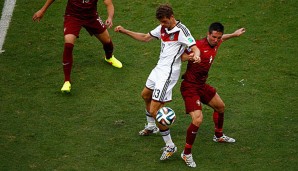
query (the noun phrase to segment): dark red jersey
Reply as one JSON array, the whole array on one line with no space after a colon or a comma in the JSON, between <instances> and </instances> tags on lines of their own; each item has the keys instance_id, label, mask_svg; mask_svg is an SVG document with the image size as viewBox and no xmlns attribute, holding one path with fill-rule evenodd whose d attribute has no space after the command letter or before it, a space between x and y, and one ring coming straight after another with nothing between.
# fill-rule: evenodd
<instances>
[{"instance_id":1,"label":"dark red jersey","mask_svg":"<svg viewBox=\"0 0 298 171\"><path fill-rule=\"evenodd\" d=\"M183 79L186 81L197 84L197 85L201 85L205 84L208 77L208 73L211 66L214 60L217 53L217 51L222 42L222 39L218 44L218 45L213 47L208 44L207 38L202 38L204 39L196 40L196 46L200 49L201 55L200 54L201 60L201 62L199 63L193 63L193 61L188 61L187 69L184 75L183 74Z\"/></svg>"},{"instance_id":2,"label":"dark red jersey","mask_svg":"<svg viewBox=\"0 0 298 171\"><path fill-rule=\"evenodd\" d=\"M68 0L68 1L65 13L66 16L72 16L82 19L90 18L99 16L98 15L97 10L97 4L98 0Z\"/></svg>"}]
</instances>

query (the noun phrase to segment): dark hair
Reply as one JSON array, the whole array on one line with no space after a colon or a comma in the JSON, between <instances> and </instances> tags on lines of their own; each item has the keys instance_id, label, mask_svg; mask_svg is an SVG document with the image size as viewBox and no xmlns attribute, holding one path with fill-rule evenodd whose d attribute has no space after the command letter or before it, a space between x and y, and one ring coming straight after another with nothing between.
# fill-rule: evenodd
<instances>
[{"instance_id":1,"label":"dark hair","mask_svg":"<svg viewBox=\"0 0 298 171\"><path fill-rule=\"evenodd\" d=\"M159 6L156 11L156 18L159 20L165 18L163 17L169 18L174 14L173 11L172 7L168 4L163 4Z\"/></svg>"},{"instance_id":2,"label":"dark hair","mask_svg":"<svg viewBox=\"0 0 298 171\"><path fill-rule=\"evenodd\" d=\"M224 33L224 27L221 23L217 22L212 23L209 27L209 33L212 33L212 31L216 31L219 32Z\"/></svg>"}]
</instances>

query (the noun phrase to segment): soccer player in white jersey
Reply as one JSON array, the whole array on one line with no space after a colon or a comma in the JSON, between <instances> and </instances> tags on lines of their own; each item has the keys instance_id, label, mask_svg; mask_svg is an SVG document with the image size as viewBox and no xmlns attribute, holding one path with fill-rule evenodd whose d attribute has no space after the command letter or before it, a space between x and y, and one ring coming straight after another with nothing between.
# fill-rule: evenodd
<instances>
[{"instance_id":1,"label":"soccer player in white jersey","mask_svg":"<svg viewBox=\"0 0 298 171\"><path fill-rule=\"evenodd\" d=\"M122 33L142 42L147 42L156 39L161 39L161 49L159 59L157 65L151 72L146 82L146 84L141 94L146 106L146 116L148 124L144 127L146 128L138 133L141 135L147 135L154 133L160 132L166 145L163 149L163 153L160 160L166 160L176 152L177 148L171 139L170 130L167 126L163 126L155 121L157 111L167 102L172 101L172 90L180 76L181 64L181 55L188 46L194 53L191 59L194 62L200 62L200 52L196 45L195 41L190 32L181 22L175 19L173 11L170 5L166 4L159 6L156 11L156 17L161 24L147 34L143 33L135 32L128 30L121 26L114 27L116 32Z\"/></svg>"}]
</instances>

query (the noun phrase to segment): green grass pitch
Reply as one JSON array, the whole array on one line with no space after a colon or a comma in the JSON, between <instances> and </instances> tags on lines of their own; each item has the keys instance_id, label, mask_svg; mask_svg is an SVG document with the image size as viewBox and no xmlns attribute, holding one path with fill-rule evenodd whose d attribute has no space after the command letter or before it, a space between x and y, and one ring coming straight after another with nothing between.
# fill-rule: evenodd
<instances>
[{"instance_id":1,"label":"green grass pitch","mask_svg":"<svg viewBox=\"0 0 298 171\"><path fill-rule=\"evenodd\" d=\"M160 150L164 143L160 135L145 137L138 136L138 131L143 128L145 122L144 105L140 93L151 70L157 62L160 48L160 41L141 43L121 34L114 33L113 28L109 30L115 46L115 56L123 62L123 69L113 68L103 60L104 53L101 45L94 37L90 37L86 31L82 30L74 49L74 65L72 75L72 91L70 95L61 94L60 89L63 83L62 61L63 41L63 14L67 0L55 0L40 23L33 23L31 17L42 5L46 0L17 0L13 15L3 48L5 52L0 55L0 170L79 170L114 170L166 170L164 171L189 169L179 157L185 142L186 131L191 118L184 114L184 105L179 89L181 79L173 90L173 101L167 105L176 111L177 119L171 130L171 135L179 151L167 161L159 162ZM164 1L114 0L115 10L114 26L121 25L132 30L146 33L159 24L155 17L155 10L159 3L168 2L173 6L176 18L182 21L190 30L196 39L204 37L211 22L220 21L225 25L227 34L242 26L248 31L241 37L230 40L222 44L209 75L209 83L216 87L226 106L224 130L226 134L238 140L235 144L217 144L212 141L213 132L212 111L208 106L203 108L204 120L193 148L193 156L197 164L196 170L246 170L277 170L298 170L297 142L298 100L297 16L298 6L295 0L258 0L248 1L242 0L202 1L192 0L186 1L172 0ZM99 9L101 17L106 19L106 9L99 0ZM1 11L4 3L0 1ZM181 67L184 72L186 63Z\"/></svg>"}]
</instances>

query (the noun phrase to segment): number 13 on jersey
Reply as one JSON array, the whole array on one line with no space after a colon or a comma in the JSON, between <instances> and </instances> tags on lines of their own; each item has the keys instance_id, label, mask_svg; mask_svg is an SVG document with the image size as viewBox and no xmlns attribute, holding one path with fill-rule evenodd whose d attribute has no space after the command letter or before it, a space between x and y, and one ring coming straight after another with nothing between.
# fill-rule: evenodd
<instances>
[{"instance_id":1,"label":"number 13 on jersey","mask_svg":"<svg viewBox=\"0 0 298 171\"><path fill-rule=\"evenodd\" d=\"M154 89L153 94L154 97L157 98L160 96L160 90L158 89Z\"/></svg>"}]
</instances>

